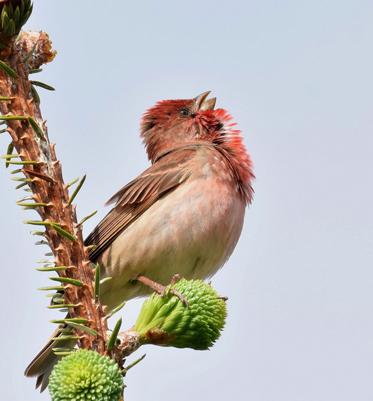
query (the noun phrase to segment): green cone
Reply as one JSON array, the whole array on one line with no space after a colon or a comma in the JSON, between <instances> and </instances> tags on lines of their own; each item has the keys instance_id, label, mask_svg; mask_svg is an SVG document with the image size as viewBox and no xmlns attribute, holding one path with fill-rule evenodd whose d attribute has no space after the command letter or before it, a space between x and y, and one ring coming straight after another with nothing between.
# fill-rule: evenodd
<instances>
[{"instance_id":1,"label":"green cone","mask_svg":"<svg viewBox=\"0 0 373 401\"><path fill-rule=\"evenodd\" d=\"M188 304L187 306L176 296L169 291L163 296L154 294L147 299L143 305L136 323L133 329L140 334L140 342L143 344L154 344L166 346L172 346L180 348L191 348L201 350L205 350L212 346L219 337L224 326L227 312L225 301L219 297L215 290L208 284L200 280L187 280L183 279L168 288L175 290L183 296Z\"/></svg>"},{"instance_id":2,"label":"green cone","mask_svg":"<svg viewBox=\"0 0 373 401\"><path fill-rule=\"evenodd\" d=\"M123 381L121 372L117 364L109 357L103 356L94 351L85 350L81 349L63 358L54 368L49 379L49 390L53 401L119 401L122 395L123 389Z\"/></svg>"}]
</instances>

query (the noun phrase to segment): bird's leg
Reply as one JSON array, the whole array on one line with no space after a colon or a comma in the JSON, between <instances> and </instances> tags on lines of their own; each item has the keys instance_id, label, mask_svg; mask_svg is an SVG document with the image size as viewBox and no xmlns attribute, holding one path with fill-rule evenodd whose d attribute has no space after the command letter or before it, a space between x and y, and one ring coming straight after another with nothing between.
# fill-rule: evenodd
<instances>
[{"instance_id":1,"label":"bird's leg","mask_svg":"<svg viewBox=\"0 0 373 401\"><path fill-rule=\"evenodd\" d=\"M181 293L176 290L172 288L170 289L163 285L154 281L147 277L142 275L140 275L135 279L139 282L150 288L162 297L169 293L179 298L179 300L185 305L183 306L187 306L189 305L187 300L186 299ZM171 285L175 284L176 283L181 279L180 275L176 274L172 277L171 281Z\"/></svg>"},{"instance_id":2,"label":"bird's leg","mask_svg":"<svg viewBox=\"0 0 373 401\"><path fill-rule=\"evenodd\" d=\"M189 305L188 301L186 299L181 293L176 290L171 288L169 291L174 295L178 297L184 305L184 306L188 307ZM179 274L175 274L171 279L171 283L170 281L171 286L172 286L181 280L182 278Z\"/></svg>"},{"instance_id":3,"label":"bird's leg","mask_svg":"<svg viewBox=\"0 0 373 401\"><path fill-rule=\"evenodd\" d=\"M158 294L163 296L165 293L166 287L163 285L154 281L147 277L142 275L138 275L140 276L137 276L136 281L137 281L143 284L147 287L148 287Z\"/></svg>"}]
</instances>

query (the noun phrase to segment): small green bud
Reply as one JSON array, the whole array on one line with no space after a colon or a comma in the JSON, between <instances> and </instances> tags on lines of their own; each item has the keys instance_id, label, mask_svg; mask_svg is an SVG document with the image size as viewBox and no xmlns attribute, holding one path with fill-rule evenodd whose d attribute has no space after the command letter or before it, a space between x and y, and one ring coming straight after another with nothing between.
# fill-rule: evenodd
<instances>
[{"instance_id":1,"label":"small green bud","mask_svg":"<svg viewBox=\"0 0 373 401\"><path fill-rule=\"evenodd\" d=\"M200 280L187 280L183 279L168 287L165 295L152 294L143 304L140 314L134 327L134 331L138 332L141 344L153 344L183 348L191 348L201 350L205 350L211 347L219 337L224 326L227 313L225 302L210 285ZM188 302L186 306L172 291L180 294Z\"/></svg>"},{"instance_id":2,"label":"small green bud","mask_svg":"<svg viewBox=\"0 0 373 401\"><path fill-rule=\"evenodd\" d=\"M123 390L123 381L121 372L117 364L113 360L106 356L101 356L98 352L81 349L63 358L54 368L49 379L49 390L53 401L120 401Z\"/></svg>"},{"instance_id":3,"label":"small green bud","mask_svg":"<svg viewBox=\"0 0 373 401\"><path fill-rule=\"evenodd\" d=\"M3 36L7 37L16 36L19 32L24 24L26 23L32 12L33 6L31 0L2 0L0 3L0 37Z\"/></svg>"}]
</instances>

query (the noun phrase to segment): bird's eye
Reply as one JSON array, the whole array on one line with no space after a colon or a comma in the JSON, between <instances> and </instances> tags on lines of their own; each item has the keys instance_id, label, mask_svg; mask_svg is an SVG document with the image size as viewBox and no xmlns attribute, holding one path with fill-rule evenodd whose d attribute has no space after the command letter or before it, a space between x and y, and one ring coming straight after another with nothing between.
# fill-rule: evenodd
<instances>
[{"instance_id":1,"label":"bird's eye","mask_svg":"<svg viewBox=\"0 0 373 401\"><path fill-rule=\"evenodd\" d=\"M179 113L181 114L179 115L186 117L184 116L189 116L190 114L190 110L186 108L182 108L183 109L180 109Z\"/></svg>"}]
</instances>

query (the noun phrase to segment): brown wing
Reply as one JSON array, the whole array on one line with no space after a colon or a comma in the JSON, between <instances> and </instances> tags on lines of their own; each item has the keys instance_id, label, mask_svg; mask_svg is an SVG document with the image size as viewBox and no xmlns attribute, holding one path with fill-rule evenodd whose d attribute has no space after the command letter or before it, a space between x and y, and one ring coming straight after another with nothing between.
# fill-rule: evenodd
<instances>
[{"instance_id":1,"label":"brown wing","mask_svg":"<svg viewBox=\"0 0 373 401\"><path fill-rule=\"evenodd\" d=\"M85 242L86 245L95 245L95 247L90 253L90 258L93 262L117 237L121 233L159 199L171 191L175 190L178 186L187 180L190 175L189 162L193 157L197 148L191 147L177 150L166 155L159 160L135 179L129 183L116 193L107 203L115 203L115 206L104 218L87 238Z\"/></svg>"}]
</instances>

